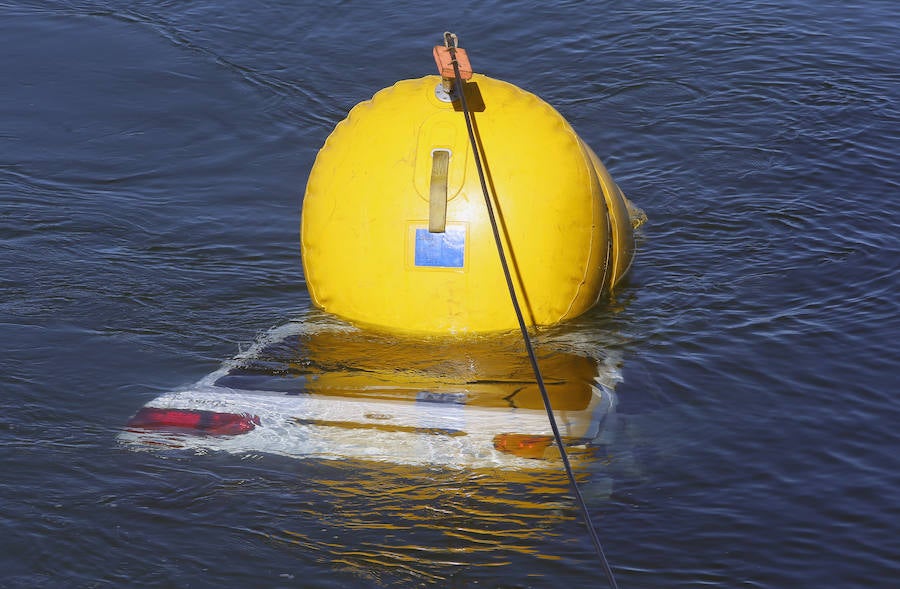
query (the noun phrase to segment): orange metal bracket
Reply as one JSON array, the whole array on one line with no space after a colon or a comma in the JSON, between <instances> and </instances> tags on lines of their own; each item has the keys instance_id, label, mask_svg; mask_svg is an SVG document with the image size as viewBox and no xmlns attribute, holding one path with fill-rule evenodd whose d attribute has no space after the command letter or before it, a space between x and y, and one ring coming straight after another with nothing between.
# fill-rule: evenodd
<instances>
[{"instance_id":1,"label":"orange metal bracket","mask_svg":"<svg viewBox=\"0 0 900 589\"><path fill-rule=\"evenodd\" d=\"M448 47L438 45L434 47L433 54L440 74L442 78L449 79L455 78L454 69L450 52ZM465 50L460 48L455 48L455 53L460 72L460 76L464 81L472 78L473 72Z\"/></svg>"}]
</instances>

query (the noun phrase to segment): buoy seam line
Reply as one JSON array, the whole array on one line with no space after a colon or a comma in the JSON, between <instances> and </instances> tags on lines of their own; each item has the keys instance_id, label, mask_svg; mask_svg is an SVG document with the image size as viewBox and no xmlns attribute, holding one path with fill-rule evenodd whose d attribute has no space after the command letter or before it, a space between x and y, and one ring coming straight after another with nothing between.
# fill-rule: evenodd
<instances>
[{"instance_id":1,"label":"buoy seam line","mask_svg":"<svg viewBox=\"0 0 900 589\"><path fill-rule=\"evenodd\" d=\"M550 401L518 300L510 271L502 245L502 241L490 198L478 148L465 96L464 85L460 72L453 41L457 36L445 32L444 39L449 51L460 101L473 151L473 157L478 174L495 242L507 285L523 339L552 430L555 441L558 447L569 482L578 502L584 520L607 577L610 586L614 589L618 587L593 524L588 510L573 473L552 409Z\"/></svg>"}]
</instances>

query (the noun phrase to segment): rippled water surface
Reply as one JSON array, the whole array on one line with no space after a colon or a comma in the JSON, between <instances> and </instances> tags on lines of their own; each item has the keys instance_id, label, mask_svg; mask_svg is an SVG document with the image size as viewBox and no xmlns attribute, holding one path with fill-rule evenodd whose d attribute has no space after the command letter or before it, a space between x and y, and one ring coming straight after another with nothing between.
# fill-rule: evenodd
<instances>
[{"instance_id":1,"label":"rippled water surface","mask_svg":"<svg viewBox=\"0 0 900 589\"><path fill-rule=\"evenodd\" d=\"M386 3L0 1L0 391L0 587L330 587L409 586L512 587L603 586L603 575L562 473L390 465L378 462L295 459L265 453L133 452L116 442L120 429L146 401L201 379L273 326L306 316L310 305L300 266L298 232L301 195L317 149L350 107L397 80L432 73L431 47L447 28L458 33L477 70L537 93L566 116L649 220L638 232L638 255L629 279L613 300L539 342L576 334L618 360L617 409L601 456L579 475L592 517L621 587L893 587L900 576L900 443L897 393L900 147L900 23L895 2L578 2Z\"/></svg>"}]
</instances>

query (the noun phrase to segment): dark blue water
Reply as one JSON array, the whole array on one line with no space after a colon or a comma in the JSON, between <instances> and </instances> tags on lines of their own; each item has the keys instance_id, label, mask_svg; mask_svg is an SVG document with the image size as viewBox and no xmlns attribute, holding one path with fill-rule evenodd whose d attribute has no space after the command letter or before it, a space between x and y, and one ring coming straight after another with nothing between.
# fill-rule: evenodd
<instances>
[{"instance_id":1,"label":"dark blue water","mask_svg":"<svg viewBox=\"0 0 900 589\"><path fill-rule=\"evenodd\" d=\"M617 421L605 455L583 475L582 488L620 587L894 587L900 574L900 411L898 405L900 229L898 153L900 149L900 20L895 2L486 2L477 4L103 1L0 2L0 466L0 587L295 587L398 586L515 587L602 586L604 579L561 473L522 475L251 455L132 452L115 441L120 428L140 406L163 392L187 386L254 341L261 332L309 311L298 247L299 210L306 178L318 147L350 107L396 80L432 73L431 47L448 28L459 34L476 70L534 91L556 107L597 152L628 196L647 213L632 274L615 299L575 323L621 359Z\"/></svg>"}]
</instances>

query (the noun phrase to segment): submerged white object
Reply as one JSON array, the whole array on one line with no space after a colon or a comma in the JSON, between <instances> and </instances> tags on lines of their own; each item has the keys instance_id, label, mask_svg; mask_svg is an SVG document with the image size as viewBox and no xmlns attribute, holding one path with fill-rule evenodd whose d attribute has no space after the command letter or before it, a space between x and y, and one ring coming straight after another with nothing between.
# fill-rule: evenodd
<instances>
[{"instance_id":1,"label":"submerged white object","mask_svg":"<svg viewBox=\"0 0 900 589\"><path fill-rule=\"evenodd\" d=\"M427 342L390 340L351 329L311 329L309 324L291 323L270 332L251 349L187 389L160 395L141 409L119 436L121 442L135 449L170 448L237 453L266 453L298 458L357 459L411 465L435 465L463 468L537 469L558 466L558 455L545 409L535 401L534 385L517 363L527 361L494 340L467 340L448 350L446 342L430 354ZM569 454L576 460L589 458L607 417L615 408L612 386L619 378L615 362L557 350L544 359L551 372L545 376L555 409L554 414ZM354 342L363 353L381 350L388 357L361 357L354 352ZM386 360L388 367L380 371L371 368L373 362ZM407 355L411 366L400 366L397 359Z\"/></svg>"}]
</instances>

